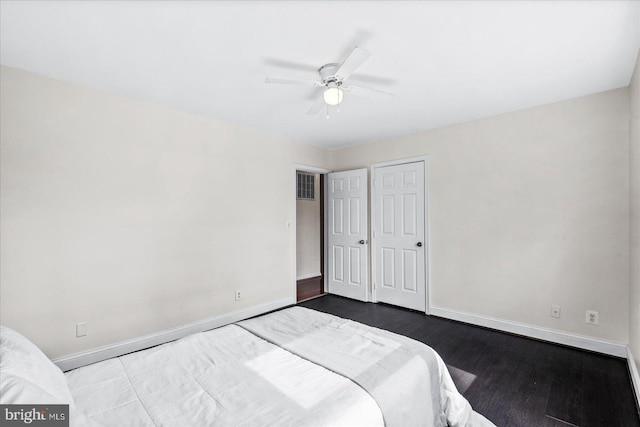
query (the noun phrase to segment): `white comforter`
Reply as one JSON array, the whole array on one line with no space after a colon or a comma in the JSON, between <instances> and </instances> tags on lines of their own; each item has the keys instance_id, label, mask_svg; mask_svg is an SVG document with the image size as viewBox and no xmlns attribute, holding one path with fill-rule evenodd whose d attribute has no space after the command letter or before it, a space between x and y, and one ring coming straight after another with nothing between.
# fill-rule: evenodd
<instances>
[{"instance_id":1,"label":"white comforter","mask_svg":"<svg viewBox=\"0 0 640 427\"><path fill-rule=\"evenodd\" d=\"M72 424L85 427L90 424L110 426L167 426L186 427L209 426L304 426L309 425L380 426L384 425L380 410L371 396L351 381L265 341L234 324L214 330L189 336L175 342L77 369L65 374L75 402L76 413L71 416Z\"/></svg>"},{"instance_id":2,"label":"white comforter","mask_svg":"<svg viewBox=\"0 0 640 427\"><path fill-rule=\"evenodd\" d=\"M458 393L444 364L438 355L426 345L395 334L301 307L294 307L253 319L184 338L178 341L70 371L65 374L75 403L71 416L71 425L87 427L91 425L122 426L173 426L186 427L209 426L359 426L493 426L490 422L472 410L468 402Z\"/></svg>"},{"instance_id":3,"label":"white comforter","mask_svg":"<svg viewBox=\"0 0 640 427\"><path fill-rule=\"evenodd\" d=\"M424 344L396 334L338 317L299 307L295 307L238 323L243 327L259 336L311 361L349 378L367 390L376 400L382 410L386 426L494 426L491 422L473 410L468 402L457 390L443 361L435 351Z\"/></svg>"}]
</instances>

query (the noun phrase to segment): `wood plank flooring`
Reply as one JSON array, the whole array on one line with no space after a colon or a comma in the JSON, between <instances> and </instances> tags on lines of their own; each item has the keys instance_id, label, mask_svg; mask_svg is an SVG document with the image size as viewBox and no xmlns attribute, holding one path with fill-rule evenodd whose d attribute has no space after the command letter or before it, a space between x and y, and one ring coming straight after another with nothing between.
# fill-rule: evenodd
<instances>
[{"instance_id":1,"label":"wood plank flooring","mask_svg":"<svg viewBox=\"0 0 640 427\"><path fill-rule=\"evenodd\" d=\"M628 371L626 360L534 340L431 316L421 313L384 304L364 303L332 295L327 295L300 303L300 305L401 334L425 343L435 349L446 363L459 390L469 401L475 410L483 414L498 426L549 427L577 426L582 427L640 427L640 422Z\"/></svg>"}]
</instances>

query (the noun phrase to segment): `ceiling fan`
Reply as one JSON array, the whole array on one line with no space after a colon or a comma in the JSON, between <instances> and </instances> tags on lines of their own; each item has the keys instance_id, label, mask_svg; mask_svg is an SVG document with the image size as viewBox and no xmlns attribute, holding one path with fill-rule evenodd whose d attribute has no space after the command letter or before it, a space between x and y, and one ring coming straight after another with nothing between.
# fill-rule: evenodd
<instances>
[{"instance_id":1,"label":"ceiling fan","mask_svg":"<svg viewBox=\"0 0 640 427\"><path fill-rule=\"evenodd\" d=\"M338 105L338 109L343 99L344 93L360 96L368 97L376 95L379 96L393 96L392 93L370 88L345 84L346 80L371 56L370 52L360 47L356 46L342 63L331 63L321 66L318 70L320 81L308 80L301 80L274 78L267 77L264 83L275 84L307 85L324 88L322 93L306 114L317 114L323 106L327 105L327 119L328 117L328 106Z\"/></svg>"}]
</instances>

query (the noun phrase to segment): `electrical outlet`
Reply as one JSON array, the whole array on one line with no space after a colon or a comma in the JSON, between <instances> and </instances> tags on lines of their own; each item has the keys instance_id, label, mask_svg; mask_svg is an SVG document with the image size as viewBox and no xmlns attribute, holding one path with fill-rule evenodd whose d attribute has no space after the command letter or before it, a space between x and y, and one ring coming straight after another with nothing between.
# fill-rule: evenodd
<instances>
[{"instance_id":1,"label":"electrical outlet","mask_svg":"<svg viewBox=\"0 0 640 427\"><path fill-rule=\"evenodd\" d=\"M78 323L76 326L76 337L82 337L87 335L87 323Z\"/></svg>"},{"instance_id":2,"label":"electrical outlet","mask_svg":"<svg viewBox=\"0 0 640 427\"><path fill-rule=\"evenodd\" d=\"M236 290L235 293L235 300L238 301L242 298L242 291L240 290Z\"/></svg>"},{"instance_id":3,"label":"electrical outlet","mask_svg":"<svg viewBox=\"0 0 640 427\"><path fill-rule=\"evenodd\" d=\"M551 308L551 317L556 318L560 318L561 312L561 307L557 305L552 305Z\"/></svg>"},{"instance_id":4,"label":"electrical outlet","mask_svg":"<svg viewBox=\"0 0 640 427\"><path fill-rule=\"evenodd\" d=\"M597 311L587 310L586 313L586 323L594 325L598 325L598 320L599 314Z\"/></svg>"}]
</instances>

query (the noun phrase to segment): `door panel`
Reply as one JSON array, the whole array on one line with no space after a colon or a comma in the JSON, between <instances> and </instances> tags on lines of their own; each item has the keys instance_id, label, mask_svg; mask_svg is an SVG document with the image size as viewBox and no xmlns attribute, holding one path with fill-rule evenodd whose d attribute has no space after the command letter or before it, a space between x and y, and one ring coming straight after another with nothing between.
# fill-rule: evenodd
<instances>
[{"instance_id":1,"label":"door panel","mask_svg":"<svg viewBox=\"0 0 640 427\"><path fill-rule=\"evenodd\" d=\"M331 229L333 230L333 234L338 235L343 234L343 224L342 220L343 216L343 199L334 199L332 202L333 206L332 215L333 221Z\"/></svg>"},{"instance_id":2,"label":"door panel","mask_svg":"<svg viewBox=\"0 0 640 427\"><path fill-rule=\"evenodd\" d=\"M349 235L360 235L360 209L361 199L357 198L349 197Z\"/></svg>"},{"instance_id":3,"label":"door panel","mask_svg":"<svg viewBox=\"0 0 640 427\"><path fill-rule=\"evenodd\" d=\"M402 232L404 236L417 236L417 198L415 194L404 194L400 197L402 197Z\"/></svg>"},{"instance_id":4,"label":"door panel","mask_svg":"<svg viewBox=\"0 0 640 427\"><path fill-rule=\"evenodd\" d=\"M408 292L417 293L417 254L415 250L411 250L403 249L402 252L403 278L403 290Z\"/></svg>"},{"instance_id":5,"label":"door panel","mask_svg":"<svg viewBox=\"0 0 640 427\"><path fill-rule=\"evenodd\" d=\"M373 237L374 253L374 282L376 286L376 300L422 311L426 311L425 204L425 190L424 185L425 163L420 161L411 163L376 168L374 171L375 199L373 208L375 221Z\"/></svg>"},{"instance_id":6,"label":"door panel","mask_svg":"<svg viewBox=\"0 0 640 427\"><path fill-rule=\"evenodd\" d=\"M389 288L395 288L395 251L390 248L382 248L381 252L382 256L381 262L382 274L382 286Z\"/></svg>"},{"instance_id":7,"label":"door panel","mask_svg":"<svg viewBox=\"0 0 640 427\"><path fill-rule=\"evenodd\" d=\"M344 248L340 246L333 246L333 261L332 265L333 269L333 281L342 283L344 280L344 273L343 262L344 258L343 254L344 252L343 250Z\"/></svg>"},{"instance_id":8,"label":"door panel","mask_svg":"<svg viewBox=\"0 0 640 427\"><path fill-rule=\"evenodd\" d=\"M329 224L328 243L331 256L329 269L332 273L329 278L328 285L328 292L363 301L367 300L368 293L367 266L367 246L366 242L368 230L367 211L367 169L360 169L328 174L329 184L328 205L330 209L328 216Z\"/></svg>"},{"instance_id":9,"label":"door panel","mask_svg":"<svg viewBox=\"0 0 640 427\"><path fill-rule=\"evenodd\" d=\"M350 284L359 286L361 284L360 273L360 263L361 253L360 248L351 247L349 250L349 260L350 264L349 268L350 274Z\"/></svg>"}]
</instances>

